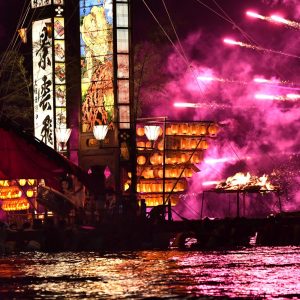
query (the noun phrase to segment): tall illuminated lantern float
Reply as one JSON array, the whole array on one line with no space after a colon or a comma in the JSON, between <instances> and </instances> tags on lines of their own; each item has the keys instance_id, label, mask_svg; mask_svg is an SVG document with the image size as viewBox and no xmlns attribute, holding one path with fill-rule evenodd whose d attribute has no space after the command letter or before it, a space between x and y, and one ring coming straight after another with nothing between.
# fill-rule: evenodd
<instances>
[{"instance_id":1,"label":"tall illuminated lantern float","mask_svg":"<svg viewBox=\"0 0 300 300\"><path fill-rule=\"evenodd\" d=\"M49 146L60 151L60 145L56 143L55 128L67 128L66 77L65 50L65 36L63 10L64 0L31 0L32 9L36 9L41 11L40 15L45 17L32 22L33 75L34 118L34 132L35 136Z\"/></svg>"},{"instance_id":2,"label":"tall illuminated lantern float","mask_svg":"<svg viewBox=\"0 0 300 300\"><path fill-rule=\"evenodd\" d=\"M127 194L123 184L130 176L127 171L132 167L129 146L136 143L131 143L133 128L133 116L131 106L131 98L130 37L129 6L129 1L95 0L80 0L81 61L81 90L82 94L81 113L81 138L79 159L80 165L87 169L94 166L101 166L111 173L111 185L119 192ZM93 134L93 128L98 125L108 125L109 129L106 137L100 147L95 141ZM109 178L105 180L109 183Z\"/></svg>"}]
</instances>

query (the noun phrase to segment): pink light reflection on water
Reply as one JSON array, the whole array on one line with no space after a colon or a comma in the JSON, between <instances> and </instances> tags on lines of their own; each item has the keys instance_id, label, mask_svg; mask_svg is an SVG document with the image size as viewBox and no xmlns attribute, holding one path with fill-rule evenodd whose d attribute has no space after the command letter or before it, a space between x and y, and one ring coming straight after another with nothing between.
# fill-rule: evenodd
<instances>
[{"instance_id":1,"label":"pink light reflection on water","mask_svg":"<svg viewBox=\"0 0 300 300\"><path fill-rule=\"evenodd\" d=\"M148 297L171 298L191 296L196 297L204 296L233 298L252 297L282 298L299 293L300 271L300 247L256 247L247 249L222 251L144 251L100 254L96 252L76 253L58 253L54 254L40 253L25 253L1 258L0 282L6 284L0 285L0 298L16 298L20 297L25 298L35 297L51 299L62 297L70 299L144 299Z\"/></svg>"}]
</instances>

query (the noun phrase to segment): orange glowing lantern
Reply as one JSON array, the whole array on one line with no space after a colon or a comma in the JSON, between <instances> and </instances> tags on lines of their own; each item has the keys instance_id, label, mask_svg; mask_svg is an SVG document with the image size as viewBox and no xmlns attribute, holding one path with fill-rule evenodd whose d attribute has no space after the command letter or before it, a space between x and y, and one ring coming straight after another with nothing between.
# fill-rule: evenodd
<instances>
[{"instance_id":1,"label":"orange glowing lantern","mask_svg":"<svg viewBox=\"0 0 300 300\"><path fill-rule=\"evenodd\" d=\"M192 124L191 127L191 133L192 135L196 135L197 133L197 125L196 124Z\"/></svg>"},{"instance_id":2,"label":"orange glowing lantern","mask_svg":"<svg viewBox=\"0 0 300 300\"><path fill-rule=\"evenodd\" d=\"M14 211L25 210L29 209L29 204L27 200L23 198L16 200L4 200L2 204L2 209L5 211Z\"/></svg>"},{"instance_id":3,"label":"orange glowing lantern","mask_svg":"<svg viewBox=\"0 0 300 300\"><path fill-rule=\"evenodd\" d=\"M214 136L216 136L219 130L219 126L218 128L217 124L212 124L208 127L208 131L209 135Z\"/></svg>"},{"instance_id":4,"label":"orange glowing lantern","mask_svg":"<svg viewBox=\"0 0 300 300\"><path fill-rule=\"evenodd\" d=\"M30 198L34 196L34 191L30 189L26 191L27 198L28 197Z\"/></svg>"},{"instance_id":5,"label":"orange glowing lantern","mask_svg":"<svg viewBox=\"0 0 300 300\"><path fill-rule=\"evenodd\" d=\"M208 149L208 142L206 140L203 140L199 143L198 147L199 149L203 149L204 150Z\"/></svg>"},{"instance_id":6,"label":"orange glowing lantern","mask_svg":"<svg viewBox=\"0 0 300 300\"><path fill-rule=\"evenodd\" d=\"M158 176L159 178L163 178L163 170L159 170L158 172Z\"/></svg>"},{"instance_id":7,"label":"orange glowing lantern","mask_svg":"<svg viewBox=\"0 0 300 300\"><path fill-rule=\"evenodd\" d=\"M158 155L159 154L155 153L150 157L150 163L153 165L157 165L158 164L157 159L158 161Z\"/></svg>"},{"instance_id":8,"label":"orange glowing lantern","mask_svg":"<svg viewBox=\"0 0 300 300\"><path fill-rule=\"evenodd\" d=\"M19 179L19 182L20 186L25 186L26 182L26 179Z\"/></svg>"},{"instance_id":9,"label":"orange glowing lantern","mask_svg":"<svg viewBox=\"0 0 300 300\"><path fill-rule=\"evenodd\" d=\"M206 135L207 132L206 127L206 126L202 124L203 125L199 125L197 134L200 135Z\"/></svg>"},{"instance_id":10,"label":"orange glowing lantern","mask_svg":"<svg viewBox=\"0 0 300 300\"><path fill-rule=\"evenodd\" d=\"M163 132L163 130L160 126L159 128L159 136L162 136Z\"/></svg>"},{"instance_id":11,"label":"orange glowing lantern","mask_svg":"<svg viewBox=\"0 0 300 300\"><path fill-rule=\"evenodd\" d=\"M158 149L161 151L165 150L164 149L164 142L162 141L158 143Z\"/></svg>"},{"instance_id":12,"label":"orange glowing lantern","mask_svg":"<svg viewBox=\"0 0 300 300\"><path fill-rule=\"evenodd\" d=\"M144 128L142 127L138 127L136 130L136 134L139 136L144 136L145 132L144 133Z\"/></svg>"},{"instance_id":13,"label":"orange glowing lantern","mask_svg":"<svg viewBox=\"0 0 300 300\"><path fill-rule=\"evenodd\" d=\"M186 135L188 132L188 125L186 124L181 124L180 128L181 127L180 133L183 135Z\"/></svg>"},{"instance_id":14,"label":"orange glowing lantern","mask_svg":"<svg viewBox=\"0 0 300 300\"><path fill-rule=\"evenodd\" d=\"M144 150L145 146L145 142L141 141L139 141L138 143L137 141L137 146L138 148L136 149L140 150Z\"/></svg>"},{"instance_id":15,"label":"orange glowing lantern","mask_svg":"<svg viewBox=\"0 0 300 300\"><path fill-rule=\"evenodd\" d=\"M192 139L190 143L190 145L192 149L196 149L198 143L196 139Z\"/></svg>"},{"instance_id":16,"label":"orange glowing lantern","mask_svg":"<svg viewBox=\"0 0 300 300\"><path fill-rule=\"evenodd\" d=\"M181 153L181 161L180 159L181 163L185 163L187 160L187 156L184 152L182 155Z\"/></svg>"},{"instance_id":17,"label":"orange glowing lantern","mask_svg":"<svg viewBox=\"0 0 300 300\"><path fill-rule=\"evenodd\" d=\"M129 190L130 186L129 183L126 182L124 185L124 191L125 191Z\"/></svg>"},{"instance_id":18,"label":"orange glowing lantern","mask_svg":"<svg viewBox=\"0 0 300 300\"><path fill-rule=\"evenodd\" d=\"M166 135L172 135L171 125L170 127L169 124L166 128Z\"/></svg>"},{"instance_id":19,"label":"orange glowing lantern","mask_svg":"<svg viewBox=\"0 0 300 300\"><path fill-rule=\"evenodd\" d=\"M173 168L172 170L171 168L170 177L175 178L177 177L177 169Z\"/></svg>"},{"instance_id":20,"label":"orange glowing lantern","mask_svg":"<svg viewBox=\"0 0 300 300\"><path fill-rule=\"evenodd\" d=\"M172 124L171 127L171 134L175 134L174 135L178 134L178 126L179 128L178 124Z\"/></svg>"},{"instance_id":21,"label":"orange glowing lantern","mask_svg":"<svg viewBox=\"0 0 300 300\"><path fill-rule=\"evenodd\" d=\"M28 179L27 181L28 185L30 185L31 186L35 184L35 179Z\"/></svg>"},{"instance_id":22,"label":"orange glowing lantern","mask_svg":"<svg viewBox=\"0 0 300 300\"><path fill-rule=\"evenodd\" d=\"M138 156L137 159L137 163L140 165L144 165L146 162L146 157L144 156Z\"/></svg>"}]
</instances>

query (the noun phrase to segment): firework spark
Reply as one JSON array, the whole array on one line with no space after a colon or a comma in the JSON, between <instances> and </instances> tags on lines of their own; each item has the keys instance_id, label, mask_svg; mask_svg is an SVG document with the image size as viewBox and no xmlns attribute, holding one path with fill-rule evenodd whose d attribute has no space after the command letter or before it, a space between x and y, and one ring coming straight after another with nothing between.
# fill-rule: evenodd
<instances>
[{"instance_id":1,"label":"firework spark","mask_svg":"<svg viewBox=\"0 0 300 300\"><path fill-rule=\"evenodd\" d=\"M300 23L293 21L285 19L282 17L277 15L274 15L270 16L270 19L275 22L284 24L290 27L297 28L295 29L300 29Z\"/></svg>"},{"instance_id":2,"label":"firework spark","mask_svg":"<svg viewBox=\"0 0 300 300\"><path fill-rule=\"evenodd\" d=\"M265 84L269 83L274 84L274 83L278 83L278 81L269 80L264 78L255 78L252 80L256 83L267 83Z\"/></svg>"},{"instance_id":3,"label":"firework spark","mask_svg":"<svg viewBox=\"0 0 300 300\"><path fill-rule=\"evenodd\" d=\"M194 103L182 102L176 102L175 104L174 102L174 107L183 108L196 108L201 107L198 103Z\"/></svg>"},{"instance_id":4,"label":"firework spark","mask_svg":"<svg viewBox=\"0 0 300 300\"><path fill-rule=\"evenodd\" d=\"M297 83L281 80L267 79L259 77L257 77L253 79L253 82L256 84L264 84L273 86L281 89L296 90L300 90L299 84L295 84Z\"/></svg>"},{"instance_id":5,"label":"firework spark","mask_svg":"<svg viewBox=\"0 0 300 300\"><path fill-rule=\"evenodd\" d=\"M176 102L172 105L175 107L180 108L192 108L196 109L201 108L218 109L227 109L231 107L231 105L223 104L219 104L215 102L205 103L199 103L181 102Z\"/></svg>"},{"instance_id":6,"label":"firework spark","mask_svg":"<svg viewBox=\"0 0 300 300\"><path fill-rule=\"evenodd\" d=\"M255 13L256 12L247 11L246 14L247 15L251 17L260 19L264 20L267 18L265 16Z\"/></svg>"},{"instance_id":7,"label":"firework spark","mask_svg":"<svg viewBox=\"0 0 300 300\"><path fill-rule=\"evenodd\" d=\"M279 95L260 94L256 94L255 97L255 99L262 100L270 100L281 101L294 100L298 100L300 99L300 95L299 94L295 94Z\"/></svg>"},{"instance_id":8,"label":"firework spark","mask_svg":"<svg viewBox=\"0 0 300 300\"><path fill-rule=\"evenodd\" d=\"M296 29L300 29L300 23L290 20L284 18L278 15L264 16L259 14L255 12L247 11L246 14L248 16L259 19L274 23L280 23L285 25Z\"/></svg>"},{"instance_id":9,"label":"firework spark","mask_svg":"<svg viewBox=\"0 0 300 300\"><path fill-rule=\"evenodd\" d=\"M237 45L241 47L247 48L264 52L278 54L290 57L296 58L300 58L300 56L299 56L292 54L287 53L280 51L278 51L257 46L250 44L245 43L238 41L237 41L230 39L226 38L222 41L224 41L224 43L232 45Z\"/></svg>"},{"instance_id":10,"label":"firework spark","mask_svg":"<svg viewBox=\"0 0 300 300\"><path fill-rule=\"evenodd\" d=\"M220 183L220 181L206 181L202 183L202 186L206 186L215 185Z\"/></svg>"}]
</instances>

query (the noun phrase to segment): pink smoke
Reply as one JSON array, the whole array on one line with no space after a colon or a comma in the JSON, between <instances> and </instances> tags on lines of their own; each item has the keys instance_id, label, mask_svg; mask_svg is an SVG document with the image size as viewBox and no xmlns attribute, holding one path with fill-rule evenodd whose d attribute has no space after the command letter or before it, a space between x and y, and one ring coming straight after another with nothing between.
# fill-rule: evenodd
<instances>
[{"instance_id":1,"label":"pink smoke","mask_svg":"<svg viewBox=\"0 0 300 300\"><path fill-rule=\"evenodd\" d=\"M159 68L160 80L163 84L156 90L147 86L142 87L142 98L152 99L150 103L143 103L144 114L148 116L150 110L152 116L166 116L170 119L185 120L213 120L222 123L221 131L217 139L211 141L205 156L206 160L219 159L219 163L211 164L203 163L198 166L201 171L193 176L189 183L189 190L182 202L177 208L177 212L186 217L194 218L200 214L201 206L200 195L209 187L203 186L203 182L224 180L238 172L250 172L254 175L261 176L269 173L273 182L281 185L287 191L281 196L284 210L294 210L300 208L300 194L299 187L300 175L298 169L300 161L300 133L298 129L300 125L299 109L300 101L267 101L255 99L255 94L269 94L274 95L287 94L286 87L279 84L259 84L252 79L257 77L264 78L277 82L284 80L292 82L300 82L297 68L298 60L294 58L227 45L223 44L221 35L195 31L188 36L182 43L188 62L173 49L160 49L164 58ZM279 49L284 52L297 53L300 37L298 32L289 30L285 28L280 29L269 26L265 31L259 26L267 26L260 23L254 33L251 23L252 33L256 35L256 40L264 42L260 45L266 48ZM248 211L249 215L264 215L271 212L278 212L277 198L268 195L263 199L257 195L249 197ZM210 200L211 209L203 212L205 215L214 213L218 216L224 216L228 206L228 201L217 200L214 195L207 195ZM176 102L186 102L197 103L198 108L177 108L172 105ZM198 81L197 76L211 76L223 79L223 81ZM228 160L222 160L226 156Z\"/></svg>"}]
</instances>

